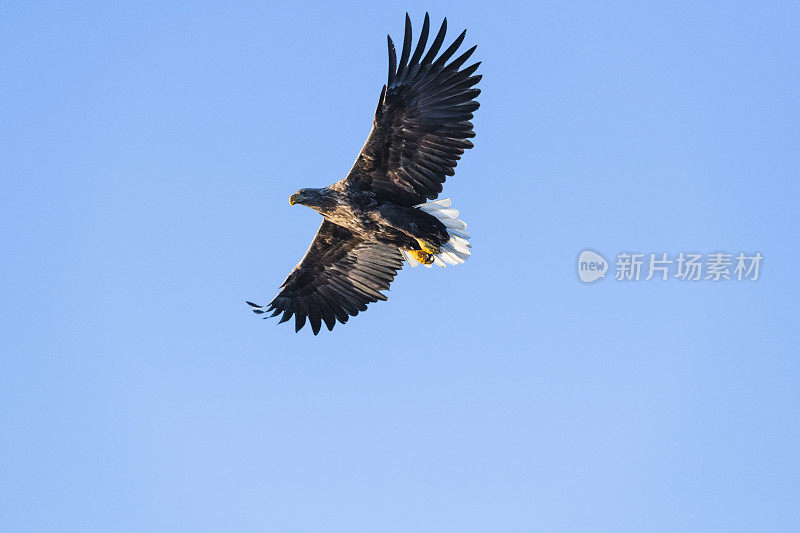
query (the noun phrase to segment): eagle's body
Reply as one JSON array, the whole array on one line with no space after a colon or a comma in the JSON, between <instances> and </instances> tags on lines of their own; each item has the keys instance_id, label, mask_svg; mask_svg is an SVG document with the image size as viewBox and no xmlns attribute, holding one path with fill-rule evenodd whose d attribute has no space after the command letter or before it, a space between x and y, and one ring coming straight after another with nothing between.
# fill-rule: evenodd
<instances>
[{"instance_id":1,"label":"eagle's body","mask_svg":"<svg viewBox=\"0 0 800 533\"><path fill-rule=\"evenodd\" d=\"M368 303L387 298L379 291L388 289L405 258L412 266L463 262L469 255L469 236L449 200L428 201L437 197L447 176L451 174L464 150L473 147L468 138L474 137L470 120L479 104L473 100L481 92L473 87L482 77L473 75L480 63L458 70L474 51L475 46L447 64L464 39L465 31L437 59L446 31L446 18L428 51L424 55L429 29L429 18L426 14L418 44L411 55L411 24L407 15L403 48L399 64L393 44L389 37L389 80L381 92L371 132L352 169L345 178L329 187L302 189L290 197L290 202L305 205L319 212L325 218L307 253L283 284L281 292L266 308L250 303L256 313L272 312L271 316L283 313L280 323L294 316L297 331L309 320L315 335L324 321L329 329L366 309Z\"/></svg>"},{"instance_id":2,"label":"eagle's body","mask_svg":"<svg viewBox=\"0 0 800 533\"><path fill-rule=\"evenodd\" d=\"M437 248L443 245L450 239L446 226L436 217L415 207L407 207L383 200L372 193L357 189L346 183L339 182L340 187L333 186L321 189L303 189L298 193L304 196L303 204L317 211L328 221L348 230L355 237L365 240L371 240L409 250L419 250L418 238L433 243Z\"/></svg>"}]
</instances>

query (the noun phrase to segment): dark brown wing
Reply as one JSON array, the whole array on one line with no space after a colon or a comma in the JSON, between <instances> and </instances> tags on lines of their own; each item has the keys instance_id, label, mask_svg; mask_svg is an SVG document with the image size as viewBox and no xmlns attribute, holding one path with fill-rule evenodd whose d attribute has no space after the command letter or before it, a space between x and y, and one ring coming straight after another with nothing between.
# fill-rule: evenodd
<instances>
[{"instance_id":1,"label":"dark brown wing","mask_svg":"<svg viewBox=\"0 0 800 533\"><path fill-rule=\"evenodd\" d=\"M299 332L308 318L315 336L319 331L323 320L330 331L338 319L342 324L360 311L365 311L368 303L388 299L379 291L388 289L396 274L402 267L403 260L398 248L357 238L349 230L325 220L321 225L307 252L282 285L282 290L266 308L247 301L258 315L272 311L271 317L283 312L280 323L285 322L295 315L295 329Z\"/></svg>"},{"instance_id":2,"label":"dark brown wing","mask_svg":"<svg viewBox=\"0 0 800 533\"><path fill-rule=\"evenodd\" d=\"M468 139L474 136L471 120L480 103L473 101L481 91L473 87L482 77L474 74L480 62L459 70L477 47L471 48L451 62L446 64L464 40L466 30L436 59L446 33L446 18L427 53L423 57L429 30L429 18L426 13L419 41L410 60L412 35L410 19L407 14L402 54L398 65L393 42L388 37L389 55L389 70L388 83L382 90L370 135L348 176L337 185L373 191L377 195L400 205L412 206L437 197L447 176L454 174L454 169L464 150L474 146Z\"/></svg>"}]
</instances>

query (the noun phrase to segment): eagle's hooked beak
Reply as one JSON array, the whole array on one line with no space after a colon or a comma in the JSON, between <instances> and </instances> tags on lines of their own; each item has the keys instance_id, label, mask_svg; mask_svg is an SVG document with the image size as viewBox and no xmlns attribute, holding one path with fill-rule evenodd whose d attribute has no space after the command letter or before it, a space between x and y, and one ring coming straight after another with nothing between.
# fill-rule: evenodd
<instances>
[{"instance_id":1,"label":"eagle's hooked beak","mask_svg":"<svg viewBox=\"0 0 800 533\"><path fill-rule=\"evenodd\" d=\"M295 193L290 196L290 205L296 205L294 204L300 203L304 200L304 196L303 195L299 193Z\"/></svg>"}]
</instances>

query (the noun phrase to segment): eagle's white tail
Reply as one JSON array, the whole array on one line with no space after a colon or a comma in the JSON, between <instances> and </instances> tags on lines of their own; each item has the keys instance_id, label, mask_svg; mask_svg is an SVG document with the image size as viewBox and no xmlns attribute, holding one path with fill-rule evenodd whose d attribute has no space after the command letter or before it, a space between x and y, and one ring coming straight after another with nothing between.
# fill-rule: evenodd
<instances>
[{"instance_id":1,"label":"eagle's white tail","mask_svg":"<svg viewBox=\"0 0 800 533\"><path fill-rule=\"evenodd\" d=\"M451 207L451 199L442 199L418 205L416 207L434 216L442 222L447 228L450 238L441 248L440 253L433 256L433 263L445 268L448 263L452 265L464 262L470 255L471 244L469 243L470 235L466 230L467 224L458 219L459 211ZM402 254L412 267L416 267L419 263L407 252L401 249ZM432 263L424 266L431 267Z\"/></svg>"}]
</instances>

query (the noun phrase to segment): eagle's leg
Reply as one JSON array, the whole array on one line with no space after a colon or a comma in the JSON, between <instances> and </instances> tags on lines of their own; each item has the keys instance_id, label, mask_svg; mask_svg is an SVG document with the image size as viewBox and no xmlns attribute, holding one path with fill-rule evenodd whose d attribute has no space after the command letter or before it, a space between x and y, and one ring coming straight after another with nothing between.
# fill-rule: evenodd
<instances>
[{"instance_id":1,"label":"eagle's leg","mask_svg":"<svg viewBox=\"0 0 800 533\"><path fill-rule=\"evenodd\" d=\"M449 237L446 226L435 217L419 209L398 206L389 204L385 204L379 208L381 222L408 236L418 243L413 248L419 247L419 249L406 248L410 253L415 254L423 253L425 261L419 261L424 264L432 264L434 255L438 255L441 251L439 247L448 241Z\"/></svg>"},{"instance_id":2,"label":"eagle's leg","mask_svg":"<svg viewBox=\"0 0 800 533\"><path fill-rule=\"evenodd\" d=\"M440 253L440 249L432 243L424 239L416 238L419 245L423 252L427 253L429 255L436 255Z\"/></svg>"},{"instance_id":3,"label":"eagle's leg","mask_svg":"<svg viewBox=\"0 0 800 533\"><path fill-rule=\"evenodd\" d=\"M433 255L423 250L407 250L408 253L418 262L422 264L427 265L433 263Z\"/></svg>"}]
</instances>

